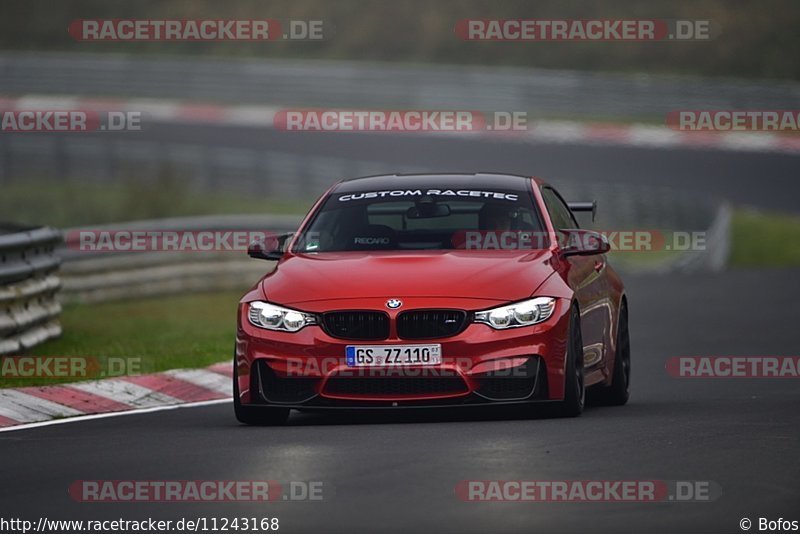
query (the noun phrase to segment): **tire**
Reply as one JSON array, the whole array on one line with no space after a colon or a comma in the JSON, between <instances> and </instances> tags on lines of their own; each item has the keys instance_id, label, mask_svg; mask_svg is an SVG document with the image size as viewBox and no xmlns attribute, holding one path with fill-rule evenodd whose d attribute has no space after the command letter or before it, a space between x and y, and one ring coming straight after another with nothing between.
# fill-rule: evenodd
<instances>
[{"instance_id":1,"label":"tire","mask_svg":"<svg viewBox=\"0 0 800 534\"><path fill-rule=\"evenodd\" d=\"M240 401L235 357L234 356L233 370L233 401L235 417L240 422L248 425L259 426L275 426L284 425L288 420L290 411L288 408L270 407L255 407L242 405Z\"/></svg>"},{"instance_id":2,"label":"tire","mask_svg":"<svg viewBox=\"0 0 800 534\"><path fill-rule=\"evenodd\" d=\"M618 326L612 382L609 386L599 386L592 389L592 401L598 404L609 406L621 406L626 404L629 399L631 361L627 303L623 302L619 314L619 326Z\"/></svg>"},{"instance_id":3,"label":"tire","mask_svg":"<svg viewBox=\"0 0 800 534\"><path fill-rule=\"evenodd\" d=\"M570 317L565 372L565 387L564 400L558 404L557 413L563 417L576 417L581 415L584 409L586 392L585 385L583 362L583 347L580 323L580 315L577 308L573 306Z\"/></svg>"}]
</instances>

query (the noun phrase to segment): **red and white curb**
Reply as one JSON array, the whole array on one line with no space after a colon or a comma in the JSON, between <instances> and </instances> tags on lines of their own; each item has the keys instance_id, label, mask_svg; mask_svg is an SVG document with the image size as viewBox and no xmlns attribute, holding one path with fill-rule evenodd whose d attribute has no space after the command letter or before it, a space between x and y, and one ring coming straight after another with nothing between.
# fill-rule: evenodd
<instances>
[{"instance_id":1,"label":"red and white curb","mask_svg":"<svg viewBox=\"0 0 800 534\"><path fill-rule=\"evenodd\" d=\"M534 120L529 123L528 129L519 131L425 132L408 132L418 135L469 137L501 141L596 144L671 149L712 149L734 151L800 153L800 135L760 132L697 132L673 130L665 125L632 124L626 125L572 121ZM26 95L19 97L0 97L0 109L7 111L38 110L130 111L142 113L142 128L146 128L147 121L161 122L274 128L274 117L282 108L271 106L243 105L238 106L145 99L129 99L125 100L43 95Z\"/></svg>"},{"instance_id":2,"label":"red and white curb","mask_svg":"<svg viewBox=\"0 0 800 534\"><path fill-rule=\"evenodd\" d=\"M0 429L92 414L105 414L183 405L187 404L231 399L232 390L232 366L228 361L200 369L178 369L155 374L131 376L47 386L0 389Z\"/></svg>"}]
</instances>

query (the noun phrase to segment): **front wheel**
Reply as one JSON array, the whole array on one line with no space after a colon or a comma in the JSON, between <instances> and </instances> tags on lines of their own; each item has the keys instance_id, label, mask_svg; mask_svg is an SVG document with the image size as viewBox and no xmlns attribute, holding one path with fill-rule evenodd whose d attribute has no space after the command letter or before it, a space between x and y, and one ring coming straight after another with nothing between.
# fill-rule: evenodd
<instances>
[{"instance_id":1,"label":"front wheel","mask_svg":"<svg viewBox=\"0 0 800 534\"><path fill-rule=\"evenodd\" d=\"M584 365L583 346L580 323L580 315L577 309L573 306L570 317L565 372L565 387L564 400L559 403L558 410L559 415L566 417L579 417L583 411L585 402Z\"/></svg>"},{"instance_id":2,"label":"front wheel","mask_svg":"<svg viewBox=\"0 0 800 534\"><path fill-rule=\"evenodd\" d=\"M242 405L240 398L235 357L234 359L233 368L233 401L235 417L240 422L248 425L261 426L273 426L282 425L286 423L288 419L290 410L288 408L270 407L255 407Z\"/></svg>"},{"instance_id":3,"label":"front wheel","mask_svg":"<svg viewBox=\"0 0 800 534\"><path fill-rule=\"evenodd\" d=\"M625 405L629 399L631 363L631 355L627 305L623 302L619 314L614 365L612 375L612 381L609 386L592 388L592 400L600 404L610 406L618 406Z\"/></svg>"}]
</instances>

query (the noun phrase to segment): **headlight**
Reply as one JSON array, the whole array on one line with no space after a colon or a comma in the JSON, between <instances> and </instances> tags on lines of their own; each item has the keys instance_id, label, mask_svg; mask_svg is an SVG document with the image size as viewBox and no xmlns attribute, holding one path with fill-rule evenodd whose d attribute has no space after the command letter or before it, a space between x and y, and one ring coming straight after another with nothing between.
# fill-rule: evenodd
<instances>
[{"instance_id":1,"label":"headlight","mask_svg":"<svg viewBox=\"0 0 800 534\"><path fill-rule=\"evenodd\" d=\"M261 328L280 331L295 332L306 326L317 324L316 315L285 308L267 302L259 301L249 302L248 318L251 324Z\"/></svg>"},{"instance_id":2,"label":"headlight","mask_svg":"<svg viewBox=\"0 0 800 534\"><path fill-rule=\"evenodd\" d=\"M505 329L533 325L547 320L554 311L556 299L551 297L539 297L488 310L475 312L473 321L487 324L496 329Z\"/></svg>"}]
</instances>

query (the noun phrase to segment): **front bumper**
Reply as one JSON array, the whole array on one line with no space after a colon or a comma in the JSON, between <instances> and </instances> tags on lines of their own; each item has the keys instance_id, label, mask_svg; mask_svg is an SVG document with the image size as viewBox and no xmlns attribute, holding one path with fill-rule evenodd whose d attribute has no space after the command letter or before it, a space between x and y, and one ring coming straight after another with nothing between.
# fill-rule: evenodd
<instances>
[{"instance_id":1,"label":"front bumper","mask_svg":"<svg viewBox=\"0 0 800 534\"><path fill-rule=\"evenodd\" d=\"M564 399L564 366L569 317L569 300L559 299L553 314L547 321L533 326L497 331L485 324L472 324L455 336L430 340L399 339L393 334L382 342L361 342L330 337L319 326L310 326L294 333L270 331L252 326L246 318L247 304L240 305L236 347L236 367L241 404L258 406L281 406L300 409L414 407L430 406L467 406L515 403ZM345 364L345 349L347 345L417 344L438 342L442 348L442 364L434 366L352 368ZM352 309L381 309L376 302L349 303ZM412 299L407 299L409 310L415 305Z\"/></svg>"}]
</instances>

